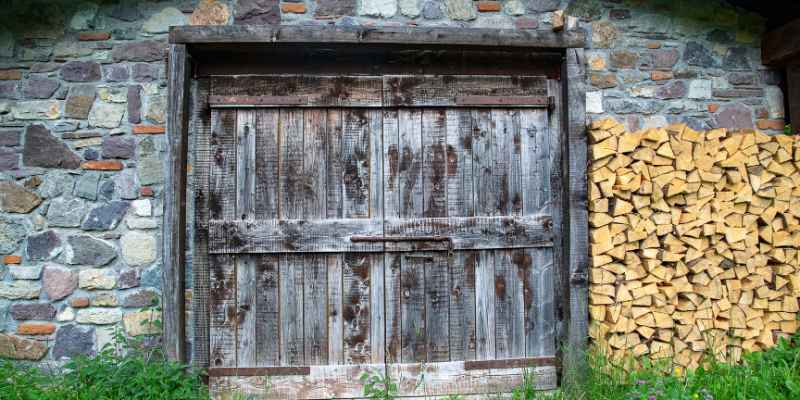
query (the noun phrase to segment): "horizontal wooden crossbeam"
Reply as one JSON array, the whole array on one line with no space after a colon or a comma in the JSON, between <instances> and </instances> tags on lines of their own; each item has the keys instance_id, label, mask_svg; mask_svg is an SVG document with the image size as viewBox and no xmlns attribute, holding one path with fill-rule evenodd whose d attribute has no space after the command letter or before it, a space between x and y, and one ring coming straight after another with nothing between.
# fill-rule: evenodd
<instances>
[{"instance_id":1,"label":"horizontal wooden crossbeam","mask_svg":"<svg viewBox=\"0 0 800 400\"><path fill-rule=\"evenodd\" d=\"M464 370L491 369L527 368L533 367L548 366L559 366L557 357L533 357L531 358L497 359L495 360L482 360L464 361Z\"/></svg>"},{"instance_id":2,"label":"horizontal wooden crossbeam","mask_svg":"<svg viewBox=\"0 0 800 400\"><path fill-rule=\"evenodd\" d=\"M552 218L546 214L516 217L467 217L400 219L388 219L384 222L365 219L294 220L213 220L209 222L209 250L210 254L257 253L349 252L407 251L430 250L477 250L481 249L547 247L553 247ZM448 237L448 241L429 240L394 242L357 240L365 236L385 236L392 237L402 236L415 237Z\"/></svg>"},{"instance_id":3,"label":"horizontal wooden crossbeam","mask_svg":"<svg viewBox=\"0 0 800 400\"><path fill-rule=\"evenodd\" d=\"M236 376L300 376L311 375L311 367L307 366L289 367L291 366L277 366L273 367L250 367L242 368L228 367L224 368L216 367L209 368L207 372L209 377ZM465 371L486 369L508 369L527 368L547 366L558 366L559 364L557 357L532 357L526 358L463 361L463 368ZM434 367L437 363L431 363Z\"/></svg>"}]
</instances>

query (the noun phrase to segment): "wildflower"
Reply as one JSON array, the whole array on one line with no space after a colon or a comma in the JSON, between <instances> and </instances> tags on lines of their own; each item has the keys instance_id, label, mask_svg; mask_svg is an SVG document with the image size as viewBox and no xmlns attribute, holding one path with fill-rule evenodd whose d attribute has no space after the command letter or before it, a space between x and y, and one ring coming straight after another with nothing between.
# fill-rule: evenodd
<instances>
[{"instance_id":1,"label":"wildflower","mask_svg":"<svg viewBox=\"0 0 800 400\"><path fill-rule=\"evenodd\" d=\"M683 369L680 367L675 367L674 370L674 374L679 377L681 377L683 374Z\"/></svg>"}]
</instances>

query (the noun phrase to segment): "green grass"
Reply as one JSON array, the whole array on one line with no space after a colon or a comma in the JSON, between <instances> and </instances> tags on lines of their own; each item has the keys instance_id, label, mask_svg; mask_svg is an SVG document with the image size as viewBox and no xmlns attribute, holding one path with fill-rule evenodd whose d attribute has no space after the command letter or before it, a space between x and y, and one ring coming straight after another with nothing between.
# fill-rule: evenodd
<instances>
[{"instance_id":1,"label":"green grass","mask_svg":"<svg viewBox=\"0 0 800 400\"><path fill-rule=\"evenodd\" d=\"M144 346L143 342L124 338L119 332L115 344L105 347L95 358L78 357L57 370L31 366L0 359L0 400L148 400L152 399L175 400L208 400L208 393L199 375L182 365L165 360L160 350Z\"/></svg>"},{"instance_id":2,"label":"green grass","mask_svg":"<svg viewBox=\"0 0 800 400\"><path fill-rule=\"evenodd\" d=\"M746 354L741 364L733 365L708 359L702 368L689 372L675 373L667 363L650 364L644 361L641 369L631 372L610 365L602 355L590 352L586 370L578 379L574 373L568 372L560 390L546 395L535 391L533 379L527 376L525 384L515 390L512 396L514 400L764 400L800 400L800 332L790 340L783 340L775 347L765 352ZM127 339L120 333L115 346L108 346L97 356L90 358L77 358L55 372L46 369L0 360L0 400L115 400L119 399L144 400L154 399L175 400L208 400L208 393L199 375L182 365L166 361L157 349L148 348L140 342ZM396 390L391 388L391 382L373 381L373 390L364 397L383 399L394 399Z\"/></svg>"},{"instance_id":3,"label":"green grass","mask_svg":"<svg viewBox=\"0 0 800 400\"><path fill-rule=\"evenodd\" d=\"M603 356L596 353L589 354L587 368L581 379L574 379L574 383L564 382L560 390L551 394L536 393L533 389L533 384L529 380L513 394L513 400L538 400L542 399L563 400L754 400L800 400L800 332L790 340L781 340L777 346L765 352L756 352L744 355L742 364L733 365L708 357L702 368L688 372L672 370L668 362L653 364L644 361L641 369L629 373L610 365Z\"/></svg>"}]
</instances>

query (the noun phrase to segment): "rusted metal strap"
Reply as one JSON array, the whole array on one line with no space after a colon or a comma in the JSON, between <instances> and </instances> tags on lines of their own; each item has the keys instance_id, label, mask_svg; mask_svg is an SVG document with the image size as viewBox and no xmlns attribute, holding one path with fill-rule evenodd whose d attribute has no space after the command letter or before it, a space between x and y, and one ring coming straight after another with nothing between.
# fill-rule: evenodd
<instances>
[{"instance_id":1,"label":"rusted metal strap","mask_svg":"<svg viewBox=\"0 0 800 400\"><path fill-rule=\"evenodd\" d=\"M397 242L420 241L453 241L449 236L439 236L433 235L435 236L353 236L349 239L353 242Z\"/></svg>"},{"instance_id":2,"label":"rusted metal strap","mask_svg":"<svg viewBox=\"0 0 800 400\"><path fill-rule=\"evenodd\" d=\"M464 370L491 369L499 369L522 368L545 366L558 366L559 362L556 357L536 357L532 358L521 358L507 359L485 360L464 361Z\"/></svg>"},{"instance_id":3,"label":"rusted metal strap","mask_svg":"<svg viewBox=\"0 0 800 400\"><path fill-rule=\"evenodd\" d=\"M452 256L454 251L454 247L452 238L448 236L433 235L431 236L353 236L350 238L351 242L430 242L447 242L448 247L447 250L449 256Z\"/></svg>"},{"instance_id":4,"label":"rusted metal strap","mask_svg":"<svg viewBox=\"0 0 800 400\"><path fill-rule=\"evenodd\" d=\"M236 376L301 376L310 375L310 367L261 367L239 368L209 368L207 372L209 377Z\"/></svg>"},{"instance_id":5,"label":"rusted metal strap","mask_svg":"<svg viewBox=\"0 0 800 400\"><path fill-rule=\"evenodd\" d=\"M304 96L233 96L211 95L209 98L209 103L211 107L262 107L279 106L304 105L308 102L308 98Z\"/></svg>"},{"instance_id":6,"label":"rusted metal strap","mask_svg":"<svg viewBox=\"0 0 800 400\"><path fill-rule=\"evenodd\" d=\"M456 105L465 106L516 106L523 107L546 108L551 108L554 98L546 96L498 96L476 95L469 95L465 96L456 96Z\"/></svg>"}]
</instances>

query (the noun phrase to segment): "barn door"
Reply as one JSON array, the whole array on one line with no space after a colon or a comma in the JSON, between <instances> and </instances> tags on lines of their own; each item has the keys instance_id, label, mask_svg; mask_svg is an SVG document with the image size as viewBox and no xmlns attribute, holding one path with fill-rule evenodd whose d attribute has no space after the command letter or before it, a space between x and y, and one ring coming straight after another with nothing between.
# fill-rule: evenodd
<instances>
[{"instance_id":1,"label":"barn door","mask_svg":"<svg viewBox=\"0 0 800 400\"><path fill-rule=\"evenodd\" d=\"M211 137L208 209L210 290L209 357L212 390L265 394L270 398L352 398L364 395L358 378L364 373L385 375L398 382L401 396L504 392L521 383L523 370L532 367L542 388L555 386L555 347L553 219L559 214L558 189L551 186L558 166L547 80L536 77L367 77L214 77L211 84Z\"/></svg>"},{"instance_id":2,"label":"barn door","mask_svg":"<svg viewBox=\"0 0 800 400\"><path fill-rule=\"evenodd\" d=\"M386 248L386 332L388 375L399 384L401 396L438 396L461 393L482 394L508 391L521 383L524 368L534 373L540 388L555 385L555 355L554 276L552 220L558 209L550 182L553 165L547 80L534 77L446 77L392 76L384 78L384 204Z\"/></svg>"},{"instance_id":3,"label":"barn door","mask_svg":"<svg viewBox=\"0 0 800 400\"><path fill-rule=\"evenodd\" d=\"M383 274L383 243L353 243L348 238L359 235L382 235L381 109L381 82L379 78L351 80L344 78L281 77L277 78L216 78L212 83L213 166L211 171L210 252L211 287L210 296L210 375L222 378L214 389L222 390L226 379L257 386L269 386L268 395L273 398L321 398L361 396L360 374L366 371L384 373ZM251 381L233 379L252 375Z\"/></svg>"}]
</instances>

